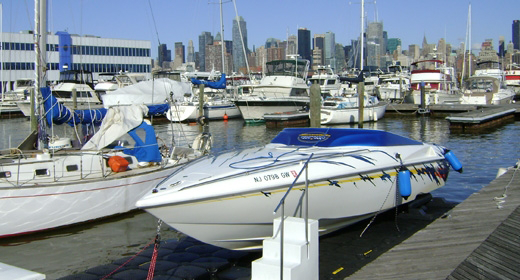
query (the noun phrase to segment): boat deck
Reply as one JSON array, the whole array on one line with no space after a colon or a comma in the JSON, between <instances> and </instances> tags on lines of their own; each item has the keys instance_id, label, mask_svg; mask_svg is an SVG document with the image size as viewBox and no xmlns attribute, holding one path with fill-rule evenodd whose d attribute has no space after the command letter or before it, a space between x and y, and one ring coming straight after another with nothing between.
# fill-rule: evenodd
<instances>
[{"instance_id":1,"label":"boat deck","mask_svg":"<svg viewBox=\"0 0 520 280\"><path fill-rule=\"evenodd\" d=\"M513 279L520 275L519 257L520 245L520 170L511 170L494 180L488 185L458 205L443 219L438 219L400 244L383 254L375 260L352 275L347 279L509 279Z\"/></svg>"}]
</instances>

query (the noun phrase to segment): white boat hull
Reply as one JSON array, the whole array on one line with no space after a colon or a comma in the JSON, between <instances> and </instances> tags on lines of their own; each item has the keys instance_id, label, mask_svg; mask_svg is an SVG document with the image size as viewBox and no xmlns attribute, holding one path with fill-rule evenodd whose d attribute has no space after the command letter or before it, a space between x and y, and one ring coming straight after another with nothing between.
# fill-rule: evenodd
<instances>
[{"instance_id":1,"label":"white boat hull","mask_svg":"<svg viewBox=\"0 0 520 280\"><path fill-rule=\"evenodd\" d=\"M297 111L309 105L310 99L308 98L283 98L260 99L251 98L247 99L242 99L235 101L235 103L239 109L242 116L244 120L249 121L264 121L264 115L269 114L285 112Z\"/></svg>"},{"instance_id":2,"label":"white boat hull","mask_svg":"<svg viewBox=\"0 0 520 280\"><path fill-rule=\"evenodd\" d=\"M309 165L308 218L319 220L321 233L327 233L403 203L414 200L417 195L428 193L444 185L447 178L449 165L443 154L445 148L425 144L399 145L383 147L367 144L369 146L321 147L304 147L270 144L263 148L254 148L201 159L172 175L147 195L137 202L137 206L144 209L176 229L201 241L229 249L256 249L261 247L262 240L272 235L273 219L282 215L280 211L272 214L302 168L304 162L312 155ZM283 216L303 217L305 212L305 171L286 199ZM411 171L411 193L407 200L401 197L397 188L396 177L402 166ZM317 135L311 133L306 136L311 138ZM403 165L395 156L400 155ZM370 138L367 142L380 140Z\"/></svg>"},{"instance_id":3,"label":"white boat hull","mask_svg":"<svg viewBox=\"0 0 520 280\"><path fill-rule=\"evenodd\" d=\"M321 124L344 124L355 123L359 122L359 107L351 108L345 108L341 109L337 108L325 108L321 107ZM378 105L366 107L363 110L363 122L374 122L384 117L388 103L384 102L380 102Z\"/></svg>"},{"instance_id":4,"label":"white boat hull","mask_svg":"<svg viewBox=\"0 0 520 280\"><path fill-rule=\"evenodd\" d=\"M448 93L444 91L439 91L437 92L429 93L425 93L424 101L425 105L436 105L461 104L462 100L462 94L458 93L459 92ZM417 105L422 105L422 100L420 91L413 91L412 93L413 103Z\"/></svg>"},{"instance_id":5,"label":"white boat hull","mask_svg":"<svg viewBox=\"0 0 520 280\"><path fill-rule=\"evenodd\" d=\"M9 178L0 178L0 238L29 233L75 224L123 213L136 209L135 204L137 200L150 190L150 188L166 177L178 167L171 163L167 167L153 166L141 168L134 165L131 170L115 174L111 172L109 167L103 167L104 171L97 172L96 161L105 162L100 158L94 158L89 166L88 159L84 158L82 170L68 171L63 168L81 164L79 155L72 155L68 157L61 157L57 159L35 159L20 167L26 171L17 178L14 174ZM17 165L0 165L0 172L8 172ZM42 176L35 176L35 170L46 170L46 174Z\"/></svg>"},{"instance_id":6,"label":"white boat hull","mask_svg":"<svg viewBox=\"0 0 520 280\"><path fill-rule=\"evenodd\" d=\"M204 106L203 111L204 116L209 120L222 120L226 119L237 118L241 116L239 109L233 104L229 104L225 105L216 105ZM176 105L171 108L166 114L167 118L172 121L180 122L185 121L195 121L199 116L199 108L195 105Z\"/></svg>"}]
</instances>

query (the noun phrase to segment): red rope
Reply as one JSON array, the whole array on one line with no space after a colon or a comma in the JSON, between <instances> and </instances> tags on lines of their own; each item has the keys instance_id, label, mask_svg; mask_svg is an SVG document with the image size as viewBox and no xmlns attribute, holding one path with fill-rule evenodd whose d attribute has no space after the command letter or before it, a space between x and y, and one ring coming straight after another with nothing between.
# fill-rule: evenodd
<instances>
[{"instance_id":1,"label":"red rope","mask_svg":"<svg viewBox=\"0 0 520 280\"><path fill-rule=\"evenodd\" d=\"M127 264L140 254L146 249L153 243L156 242L156 238L149 243L144 247L143 247L141 251L140 251L117 268L113 271L107 275L100 279L106 279L112 275ZM154 253L155 255L155 251L154 249ZM156 245L157 247L157 244Z\"/></svg>"},{"instance_id":2,"label":"red rope","mask_svg":"<svg viewBox=\"0 0 520 280\"><path fill-rule=\"evenodd\" d=\"M154 271L155 269L158 252L159 247L160 239L159 235L157 235L155 241L154 249L150 263L149 269L147 277L147 280L152 280L154 275Z\"/></svg>"}]
</instances>

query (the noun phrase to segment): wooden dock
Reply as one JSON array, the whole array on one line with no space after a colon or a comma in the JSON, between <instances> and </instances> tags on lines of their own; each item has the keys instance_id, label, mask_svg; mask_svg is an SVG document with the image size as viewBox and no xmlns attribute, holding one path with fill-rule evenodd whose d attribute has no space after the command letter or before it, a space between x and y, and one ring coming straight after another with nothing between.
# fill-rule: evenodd
<instances>
[{"instance_id":1,"label":"wooden dock","mask_svg":"<svg viewBox=\"0 0 520 280\"><path fill-rule=\"evenodd\" d=\"M512 279L517 278L520 272L520 170L516 168L495 179L488 185L455 207L443 219L438 219L423 229L379 257L353 274L347 279Z\"/></svg>"},{"instance_id":2,"label":"wooden dock","mask_svg":"<svg viewBox=\"0 0 520 280\"><path fill-rule=\"evenodd\" d=\"M471 131L483 129L492 126L505 122L509 121L514 119L518 109L510 106L497 106L495 107L486 107L465 113L461 113L446 117L446 118L450 123L450 130L455 131Z\"/></svg>"}]
</instances>

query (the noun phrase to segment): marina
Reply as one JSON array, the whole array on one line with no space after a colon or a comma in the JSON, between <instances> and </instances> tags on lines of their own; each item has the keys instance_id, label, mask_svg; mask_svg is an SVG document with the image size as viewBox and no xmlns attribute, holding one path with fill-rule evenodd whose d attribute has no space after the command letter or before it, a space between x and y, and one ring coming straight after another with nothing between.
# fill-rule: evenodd
<instances>
[{"instance_id":1,"label":"marina","mask_svg":"<svg viewBox=\"0 0 520 280\"><path fill-rule=\"evenodd\" d=\"M147 213L135 212L125 216L101 221L92 225L79 226L31 237L0 241L1 262L46 274L49 279L56 279L84 272L89 269L103 265L107 265L117 260L134 255L153 240L157 225L157 220ZM437 212L426 212L439 217L450 209L450 204L462 202L473 193L493 180L497 172L497 168L511 165L518 160L518 155L509 151L516 145L516 136L520 131L519 122L508 123L487 130L479 134L468 133L445 133L449 128L449 124L445 119L425 116L419 117L413 113L386 116L378 122L365 124L367 129L379 129L391 131L423 141L430 141L450 146L457 154L464 166L464 172L460 174L452 174L448 184L433 193L434 198L442 198L448 201L448 206L427 207ZM380 215L371 226L364 237L359 237L360 232L366 227L368 221L361 222L343 230L349 237L334 234L321 240L331 240L330 246L325 241L320 241L320 277L334 277L341 280L372 260L381 252L404 239L408 235L418 230L418 220L425 226L431 222L413 218L408 226L403 224L401 218L405 215L399 215L398 225L403 232L409 225L410 229L401 234L395 227L395 213L391 210L385 215ZM215 140L213 148L215 152L260 145L271 140L282 128L268 128L264 125L248 126L241 120L230 120L226 122L210 122L209 129ZM24 118L0 121L0 130L9 131L11 126L22 127L29 124ZM162 226L162 240L183 240L185 236ZM153 125L161 138L169 138L172 132L168 124ZM379 222L385 226L379 233L373 232L378 239L364 239L372 233L372 229L379 228ZM0 142L4 145L9 145L9 136L4 133ZM185 126L184 129L198 131L198 126ZM17 140L17 133L11 133L11 143ZM338 247L336 242L346 243L349 247ZM46 257L52 250L53 258ZM338 127L352 127L350 124ZM332 273L343 267L340 272ZM489 159L482 162L481 158Z\"/></svg>"},{"instance_id":2,"label":"marina","mask_svg":"<svg viewBox=\"0 0 520 280\"><path fill-rule=\"evenodd\" d=\"M153 3L160 23L156 23L153 6L130 5L123 19L119 12L110 17L125 29L106 29L103 13L120 7L107 2L100 11L94 0L85 6L70 2L70 17L61 17L64 5L35 0L30 10L24 2L29 29L12 20L22 3L0 3L0 21L7 14L10 32L0 24L0 279L227 279L231 280L312 279L515 279L520 272L518 254L520 234L520 156L518 152L520 109L517 66L520 62L520 20L506 8L500 15L486 3L477 3L478 41L472 40L472 3L468 7L465 42L460 32L466 4L453 3L443 16L455 20L435 44L423 34L422 44L407 44L384 28L374 0L374 21L368 19L365 2L348 4L349 15L332 8L323 26L306 16L310 9L304 9L295 17L284 2L242 3L240 15L235 1L207 2L220 10L220 32L216 32L216 9L178 2L174 19L184 27L173 33L163 19L172 17L170 3ZM482 15L513 20L510 43L501 35L495 51L491 37L502 31L505 24L481 26ZM406 37L420 33L413 29L427 22L409 13ZM153 32L142 30L142 25L143 11L153 20ZM281 40L275 38L283 25L292 26L298 21L297 35L287 29ZM346 16L349 31L360 16L359 29L344 39ZM435 34L437 28L430 23L422 28ZM383 3L382 15L396 8ZM83 14L98 21L88 20L83 34ZM420 10L413 5L403 6L405 12ZM341 29L337 35L328 29L334 25ZM233 25L224 34L224 21ZM249 21L249 41L245 16L255 20ZM264 42L256 42L258 36L270 37Z\"/></svg>"}]
</instances>

